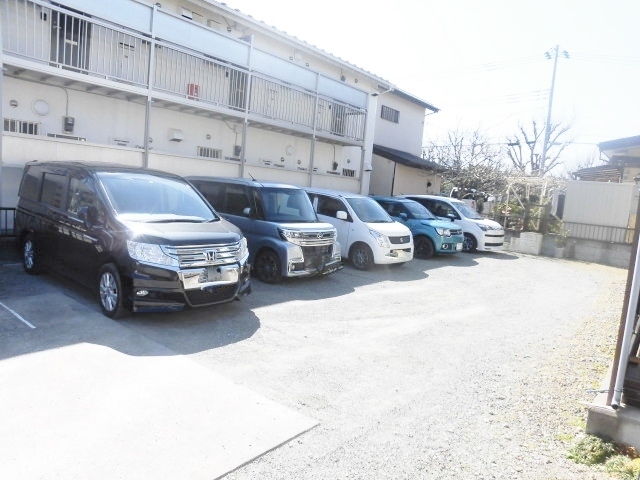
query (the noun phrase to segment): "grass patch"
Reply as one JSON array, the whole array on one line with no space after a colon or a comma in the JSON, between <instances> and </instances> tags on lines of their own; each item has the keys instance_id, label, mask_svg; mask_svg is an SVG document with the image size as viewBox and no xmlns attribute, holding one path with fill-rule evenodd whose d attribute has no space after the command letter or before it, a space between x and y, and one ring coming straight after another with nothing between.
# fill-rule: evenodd
<instances>
[{"instance_id":1,"label":"grass patch","mask_svg":"<svg viewBox=\"0 0 640 480\"><path fill-rule=\"evenodd\" d=\"M606 471L618 477L623 480L635 480L640 479L640 456L637 450L632 447L621 446L594 435L586 435L572 445L568 452L568 457L577 463L589 465L602 465Z\"/></svg>"}]
</instances>

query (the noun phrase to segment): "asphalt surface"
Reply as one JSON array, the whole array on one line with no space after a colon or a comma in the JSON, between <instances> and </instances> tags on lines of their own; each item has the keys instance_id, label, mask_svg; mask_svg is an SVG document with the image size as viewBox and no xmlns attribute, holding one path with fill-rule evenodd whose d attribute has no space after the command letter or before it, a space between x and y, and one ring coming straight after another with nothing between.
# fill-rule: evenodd
<instances>
[{"instance_id":1,"label":"asphalt surface","mask_svg":"<svg viewBox=\"0 0 640 480\"><path fill-rule=\"evenodd\" d=\"M362 272L349 267L327 277L266 285L255 281L253 293L240 302L170 314L132 315L116 322L103 317L90 291L53 275L27 276L9 254L0 264L0 442L0 479L215 479L379 479L486 478L568 479L602 478L567 460L555 430L566 411L549 403L558 380L551 370L573 384L575 397L561 399L574 407L592 398L587 390L601 378L575 378L575 368L584 366L602 346L598 339L589 340L585 351L571 343L595 317L608 332L617 330L627 271L614 267L508 253L460 254ZM554 365L557 352L571 349L571 362ZM541 408L552 420L526 417Z\"/></svg>"}]
</instances>

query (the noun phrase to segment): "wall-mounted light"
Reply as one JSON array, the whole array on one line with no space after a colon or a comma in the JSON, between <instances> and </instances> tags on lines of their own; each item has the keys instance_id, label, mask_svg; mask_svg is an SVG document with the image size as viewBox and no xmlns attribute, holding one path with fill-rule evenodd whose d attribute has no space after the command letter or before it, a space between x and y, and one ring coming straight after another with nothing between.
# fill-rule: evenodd
<instances>
[{"instance_id":1,"label":"wall-mounted light","mask_svg":"<svg viewBox=\"0 0 640 480\"><path fill-rule=\"evenodd\" d=\"M205 136L207 140L210 140L212 138L211 135L212 134L206 134L206 136Z\"/></svg>"},{"instance_id":2,"label":"wall-mounted light","mask_svg":"<svg viewBox=\"0 0 640 480\"><path fill-rule=\"evenodd\" d=\"M40 99L36 100L35 100L32 107L34 112L41 116L46 116L49 112L49 105L45 100Z\"/></svg>"},{"instance_id":3,"label":"wall-mounted light","mask_svg":"<svg viewBox=\"0 0 640 480\"><path fill-rule=\"evenodd\" d=\"M9 105L14 108L15 108L19 105L17 100L13 99L11 101L10 99Z\"/></svg>"}]
</instances>

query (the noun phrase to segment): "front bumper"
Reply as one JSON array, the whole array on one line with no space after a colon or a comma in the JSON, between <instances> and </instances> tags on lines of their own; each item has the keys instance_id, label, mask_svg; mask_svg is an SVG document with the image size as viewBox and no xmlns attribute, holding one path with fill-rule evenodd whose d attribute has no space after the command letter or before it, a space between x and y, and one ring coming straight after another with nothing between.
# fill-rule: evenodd
<instances>
[{"instance_id":1,"label":"front bumper","mask_svg":"<svg viewBox=\"0 0 640 480\"><path fill-rule=\"evenodd\" d=\"M461 252L463 248L463 242L461 241L457 242L453 241L443 242L442 243L437 253L446 254L451 254Z\"/></svg>"},{"instance_id":2,"label":"front bumper","mask_svg":"<svg viewBox=\"0 0 640 480\"><path fill-rule=\"evenodd\" d=\"M245 261L231 264L210 266L180 270L176 271L139 263L137 264L131 277L131 287L128 299L132 312L178 311L187 308L200 307L230 302L242 295L249 294L251 290L249 271L249 264Z\"/></svg>"},{"instance_id":3,"label":"front bumper","mask_svg":"<svg viewBox=\"0 0 640 480\"><path fill-rule=\"evenodd\" d=\"M374 263L379 264L387 264L404 263L409 261L413 259L413 247L409 247L405 248L398 248L386 249L383 254L377 252L381 250L374 251Z\"/></svg>"},{"instance_id":4,"label":"front bumper","mask_svg":"<svg viewBox=\"0 0 640 480\"><path fill-rule=\"evenodd\" d=\"M319 263L301 262L297 262L293 261L288 264L287 277L293 277L310 276L327 275L335 272L343 268L342 260L330 257L324 261L324 260Z\"/></svg>"}]
</instances>

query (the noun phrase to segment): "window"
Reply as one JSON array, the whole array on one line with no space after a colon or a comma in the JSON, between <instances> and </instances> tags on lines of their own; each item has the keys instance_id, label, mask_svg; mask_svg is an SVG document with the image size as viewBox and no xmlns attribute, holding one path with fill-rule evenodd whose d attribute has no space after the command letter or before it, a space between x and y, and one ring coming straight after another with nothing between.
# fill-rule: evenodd
<instances>
[{"instance_id":1,"label":"window","mask_svg":"<svg viewBox=\"0 0 640 480\"><path fill-rule=\"evenodd\" d=\"M383 105L382 107L381 114L381 118L395 123L399 123L399 111L389 107Z\"/></svg>"},{"instance_id":2,"label":"window","mask_svg":"<svg viewBox=\"0 0 640 480\"><path fill-rule=\"evenodd\" d=\"M32 167L27 170L27 171L22 182L20 189L19 195L25 199L36 201L38 200L40 191L40 185L41 173L40 169Z\"/></svg>"},{"instance_id":3,"label":"window","mask_svg":"<svg viewBox=\"0 0 640 480\"><path fill-rule=\"evenodd\" d=\"M235 185L227 185L226 190L226 201L225 212L234 215L244 215L244 208L250 207L250 199L244 187Z\"/></svg>"},{"instance_id":4,"label":"window","mask_svg":"<svg viewBox=\"0 0 640 480\"><path fill-rule=\"evenodd\" d=\"M219 183L209 182L203 182L193 181L194 185L196 186L209 202L216 210L222 209L223 205L224 197L224 185Z\"/></svg>"},{"instance_id":5,"label":"window","mask_svg":"<svg viewBox=\"0 0 640 480\"><path fill-rule=\"evenodd\" d=\"M220 159L222 156L222 152L220 149L216 149L211 147L197 146L197 155L200 157L216 159Z\"/></svg>"},{"instance_id":6,"label":"window","mask_svg":"<svg viewBox=\"0 0 640 480\"><path fill-rule=\"evenodd\" d=\"M337 211L348 211L340 200L325 196L321 195L317 195L317 213L320 214L336 218L337 214Z\"/></svg>"},{"instance_id":7,"label":"window","mask_svg":"<svg viewBox=\"0 0 640 480\"><path fill-rule=\"evenodd\" d=\"M4 131L10 132L27 134L34 135L39 135L40 131L40 124L37 122L33 122L4 118Z\"/></svg>"},{"instance_id":8,"label":"window","mask_svg":"<svg viewBox=\"0 0 640 480\"><path fill-rule=\"evenodd\" d=\"M44 175L41 200L44 203L57 208L62 208L66 207L65 203L67 186L67 177L64 175L49 173L45 173Z\"/></svg>"}]
</instances>

